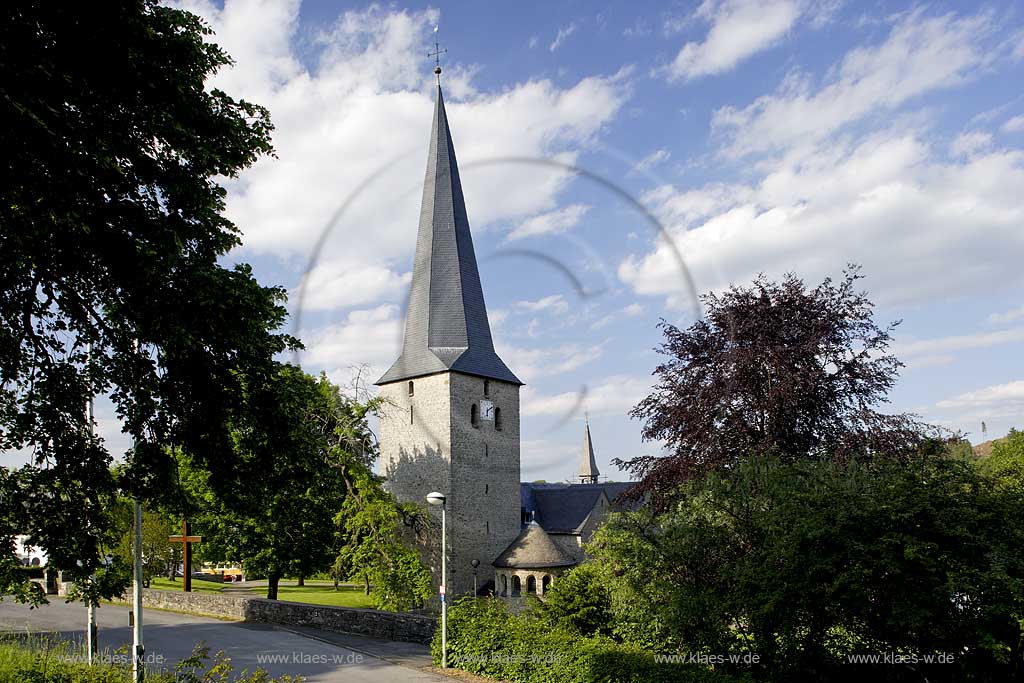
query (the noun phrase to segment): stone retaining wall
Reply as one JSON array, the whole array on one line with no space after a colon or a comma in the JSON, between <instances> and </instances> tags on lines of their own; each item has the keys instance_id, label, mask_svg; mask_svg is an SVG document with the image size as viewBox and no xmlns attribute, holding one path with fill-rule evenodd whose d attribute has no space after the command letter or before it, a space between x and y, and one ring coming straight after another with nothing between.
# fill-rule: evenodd
<instances>
[{"instance_id":1,"label":"stone retaining wall","mask_svg":"<svg viewBox=\"0 0 1024 683\"><path fill-rule=\"evenodd\" d=\"M144 606L202 615L235 619L284 626L304 626L330 631L349 633L390 640L421 643L429 643L436 627L435 617L418 614L385 612L371 609L337 607L267 600L261 598L223 594L143 589Z\"/></svg>"}]
</instances>

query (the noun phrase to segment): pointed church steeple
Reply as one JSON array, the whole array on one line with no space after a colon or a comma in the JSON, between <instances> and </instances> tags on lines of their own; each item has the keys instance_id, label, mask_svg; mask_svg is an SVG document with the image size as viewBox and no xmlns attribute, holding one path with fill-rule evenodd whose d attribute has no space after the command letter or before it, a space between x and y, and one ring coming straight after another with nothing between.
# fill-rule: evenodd
<instances>
[{"instance_id":1,"label":"pointed church steeple","mask_svg":"<svg viewBox=\"0 0 1024 683\"><path fill-rule=\"evenodd\" d=\"M589 483L596 484L600 475L596 463L589 426L589 420L587 417L585 425L585 431L578 476L580 483Z\"/></svg>"},{"instance_id":2,"label":"pointed church steeple","mask_svg":"<svg viewBox=\"0 0 1024 683\"><path fill-rule=\"evenodd\" d=\"M422 200L402 354L389 370L377 381L378 385L445 371L454 371L513 383L522 384L497 355L493 345L454 148L446 114L439 77Z\"/></svg>"}]
</instances>

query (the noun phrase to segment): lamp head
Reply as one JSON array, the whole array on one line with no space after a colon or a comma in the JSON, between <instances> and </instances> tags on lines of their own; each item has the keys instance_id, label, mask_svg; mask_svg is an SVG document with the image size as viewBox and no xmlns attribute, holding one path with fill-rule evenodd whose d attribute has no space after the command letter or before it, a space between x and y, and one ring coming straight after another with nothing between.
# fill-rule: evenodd
<instances>
[{"instance_id":1,"label":"lamp head","mask_svg":"<svg viewBox=\"0 0 1024 683\"><path fill-rule=\"evenodd\" d=\"M477 559L473 559L471 562L471 566L472 566L474 570L478 568L480 561Z\"/></svg>"},{"instance_id":2,"label":"lamp head","mask_svg":"<svg viewBox=\"0 0 1024 683\"><path fill-rule=\"evenodd\" d=\"M446 499L445 495L441 493L437 492L430 492L426 497L427 502L432 505L442 505L445 503Z\"/></svg>"}]
</instances>

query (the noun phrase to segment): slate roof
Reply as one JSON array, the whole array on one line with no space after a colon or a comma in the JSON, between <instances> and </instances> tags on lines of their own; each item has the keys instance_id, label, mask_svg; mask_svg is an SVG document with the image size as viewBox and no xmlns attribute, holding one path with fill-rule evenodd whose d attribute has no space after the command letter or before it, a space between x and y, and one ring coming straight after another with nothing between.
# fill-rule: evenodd
<instances>
[{"instance_id":1,"label":"slate roof","mask_svg":"<svg viewBox=\"0 0 1024 683\"><path fill-rule=\"evenodd\" d=\"M518 384L522 384L498 356L494 349L455 154L439 82L437 87L436 100L421 207L402 354L386 373L377 381L378 385L450 370Z\"/></svg>"},{"instance_id":2,"label":"slate roof","mask_svg":"<svg viewBox=\"0 0 1024 683\"><path fill-rule=\"evenodd\" d=\"M581 481L596 483L600 474L596 463L589 426L589 421L585 426L585 431L578 476Z\"/></svg>"},{"instance_id":3,"label":"slate roof","mask_svg":"<svg viewBox=\"0 0 1024 683\"><path fill-rule=\"evenodd\" d=\"M540 489L533 492L535 504L535 519L546 531L554 533L568 533L575 532L582 526L602 495L602 491L594 488L577 488L575 485L560 489Z\"/></svg>"},{"instance_id":4,"label":"slate roof","mask_svg":"<svg viewBox=\"0 0 1024 683\"><path fill-rule=\"evenodd\" d=\"M572 566L577 564L577 560L566 553L551 539L543 528L536 522L531 522L508 547L498 557L492 564L496 567L503 568L542 568Z\"/></svg>"},{"instance_id":5,"label":"slate roof","mask_svg":"<svg viewBox=\"0 0 1024 683\"><path fill-rule=\"evenodd\" d=\"M521 508L528 513L535 513L537 521L550 533L573 533L585 520L601 492L605 494L613 510L636 510L644 501L635 501L625 504L617 500L620 495L635 484L630 482L612 482L589 484L543 483L543 484L524 482L520 486L521 500Z\"/></svg>"}]
</instances>

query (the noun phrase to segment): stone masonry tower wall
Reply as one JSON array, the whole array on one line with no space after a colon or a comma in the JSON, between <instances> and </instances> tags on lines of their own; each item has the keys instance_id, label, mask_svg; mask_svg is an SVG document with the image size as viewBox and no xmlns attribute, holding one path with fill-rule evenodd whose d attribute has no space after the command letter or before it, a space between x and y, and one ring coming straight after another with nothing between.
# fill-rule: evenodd
<instances>
[{"instance_id":1,"label":"stone masonry tower wall","mask_svg":"<svg viewBox=\"0 0 1024 683\"><path fill-rule=\"evenodd\" d=\"M520 472L519 388L517 384L452 372L444 372L380 386L386 402L380 421L381 465L390 490L401 500L424 504L427 493L437 490L447 495L449 561L448 593L454 595L473 591L472 559L480 560L477 576L480 587L495 577L491 563L516 537L520 530L519 476ZM436 582L440 583L440 557L430 550L439 548L440 538L436 538L427 553ZM489 401L498 415L480 412L484 401ZM430 510L437 518L439 530L440 510ZM478 417L474 426L474 411Z\"/></svg>"}]
</instances>

